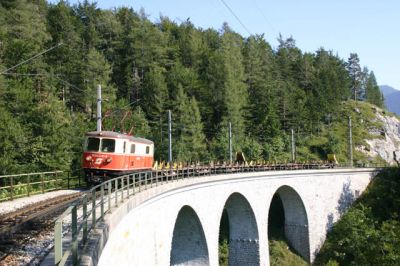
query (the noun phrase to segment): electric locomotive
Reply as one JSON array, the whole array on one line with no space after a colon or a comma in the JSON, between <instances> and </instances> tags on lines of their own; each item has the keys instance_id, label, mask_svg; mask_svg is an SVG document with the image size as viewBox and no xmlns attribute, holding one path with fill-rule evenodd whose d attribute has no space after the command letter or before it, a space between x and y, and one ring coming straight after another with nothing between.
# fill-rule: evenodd
<instances>
[{"instance_id":1,"label":"electric locomotive","mask_svg":"<svg viewBox=\"0 0 400 266\"><path fill-rule=\"evenodd\" d=\"M100 183L114 177L140 170L151 169L153 164L154 148L154 144L152 141L142 138L132 136L128 134L111 131L95 131L86 133L85 140L84 150L82 159L82 163L86 179L89 183L93 184Z\"/></svg>"}]
</instances>

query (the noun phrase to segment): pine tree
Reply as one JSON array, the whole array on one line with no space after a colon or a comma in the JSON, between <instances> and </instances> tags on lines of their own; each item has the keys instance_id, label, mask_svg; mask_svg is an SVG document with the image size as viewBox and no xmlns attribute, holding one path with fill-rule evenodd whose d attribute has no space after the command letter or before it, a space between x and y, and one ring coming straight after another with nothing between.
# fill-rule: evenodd
<instances>
[{"instance_id":1,"label":"pine tree","mask_svg":"<svg viewBox=\"0 0 400 266\"><path fill-rule=\"evenodd\" d=\"M84 48L83 41L80 35L83 26L79 19L75 16L73 9L66 1L61 1L56 5L50 5L47 14L47 27L52 38L51 45L63 44L50 53L46 54L46 60L49 65L52 65L51 72L52 76L56 79L55 87L59 97L63 100L70 110L82 110L80 107L85 105L81 101L85 86L84 77L82 74L85 66L83 59L87 53Z\"/></svg>"},{"instance_id":2,"label":"pine tree","mask_svg":"<svg viewBox=\"0 0 400 266\"><path fill-rule=\"evenodd\" d=\"M241 51L243 43L243 41L241 37L235 33L225 24L223 30L221 52L223 62L222 69L218 70L224 74L222 87L215 89L222 90L224 111L221 113L223 124L232 123L232 131L236 139L236 145L240 146L240 144L244 141L245 133L245 126L246 108L248 104L248 93L245 81L243 59Z\"/></svg>"},{"instance_id":3,"label":"pine tree","mask_svg":"<svg viewBox=\"0 0 400 266\"><path fill-rule=\"evenodd\" d=\"M246 81L249 93L249 116L246 117L247 123L247 128L251 131L252 137L264 142L269 138L279 133L280 129L280 122L277 114L278 110L278 103L274 94L275 81L273 75L276 70L275 67L272 49L262 36L251 36L245 44L244 51L244 57L246 77Z\"/></svg>"},{"instance_id":4,"label":"pine tree","mask_svg":"<svg viewBox=\"0 0 400 266\"><path fill-rule=\"evenodd\" d=\"M91 48L86 56L86 60L84 69L82 73L85 81L85 88L83 98L82 96L80 100L80 104L84 107L85 112L89 114L92 119L95 119L95 115L96 113L95 109L97 101L97 89L98 85L102 85L102 90L103 106L104 110L112 109L114 105L116 91L110 83L111 67L106 60L103 55L96 50Z\"/></svg>"},{"instance_id":5,"label":"pine tree","mask_svg":"<svg viewBox=\"0 0 400 266\"><path fill-rule=\"evenodd\" d=\"M177 140L174 149L175 158L179 161L198 161L204 159L206 155L206 148L205 137L203 131L203 127L197 101L193 97L190 101L181 86L178 91L174 113L176 118L174 121L175 132L174 136Z\"/></svg>"},{"instance_id":6,"label":"pine tree","mask_svg":"<svg viewBox=\"0 0 400 266\"><path fill-rule=\"evenodd\" d=\"M368 76L366 84L366 97L367 101L377 106L382 108L384 104L384 100L378 85L373 71L371 71Z\"/></svg>"},{"instance_id":7,"label":"pine tree","mask_svg":"<svg viewBox=\"0 0 400 266\"><path fill-rule=\"evenodd\" d=\"M146 104L143 108L146 113L149 120L150 125L152 129L152 138L157 148L155 154L156 158L160 159L167 158L167 113L169 102L169 95L167 86L164 75L166 69L159 67L154 67L145 75L144 101Z\"/></svg>"},{"instance_id":8,"label":"pine tree","mask_svg":"<svg viewBox=\"0 0 400 266\"><path fill-rule=\"evenodd\" d=\"M362 77L362 73L361 68L359 62L360 61L357 53L351 53L349 58L348 61L347 67L351 81L351 89L353 97L353 98L356 102L359 98L359 93L361 86Z\"/></svg>"}]
</instances>

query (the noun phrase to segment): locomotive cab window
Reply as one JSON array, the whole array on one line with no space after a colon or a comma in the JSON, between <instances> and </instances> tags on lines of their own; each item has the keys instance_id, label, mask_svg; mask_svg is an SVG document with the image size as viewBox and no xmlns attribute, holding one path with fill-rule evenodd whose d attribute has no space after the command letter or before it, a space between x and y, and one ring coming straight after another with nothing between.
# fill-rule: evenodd
<instances>
[{"instance_id":1,"label":"locomotive cab window","mask_svg":"<svg viewBox=\"0 0 400 266\"><path fill-rule=\"evenodd\" d=\"M104 152L115 152L115 140L113 139L102 139L101 147L101 151Z\"/></svg>"},{"instance_id":2,"label":"locomotive cab window","mask_svg":"<svg viewBox=\"0 0 400 266\"><path fill-rule=\"evenodd\" d=\"M135 144L131 144L131 148L130 153L133 154L135 153Z\"/></svg>"},{"instance_id":3,"label":"locomotive cab window","mask_svg":"<svg viewBox=\"0 0 400 266\"><path fill-rule=\"evenodd\" d=\"M100 139L99 138L95 138L89 137L87 140L86 147L86 151L99 151L100 141Z\"/></svg>"},{"instance_id":4,"label":"locomotive cab window","mask_svg":"<svg viewBox=\"0 0 400 266\"><path fill-rule=\"evenodd\" d=\"M146 146L146 154L149 154L150 152L150 146Z\"/></svg>"}]
</instances>

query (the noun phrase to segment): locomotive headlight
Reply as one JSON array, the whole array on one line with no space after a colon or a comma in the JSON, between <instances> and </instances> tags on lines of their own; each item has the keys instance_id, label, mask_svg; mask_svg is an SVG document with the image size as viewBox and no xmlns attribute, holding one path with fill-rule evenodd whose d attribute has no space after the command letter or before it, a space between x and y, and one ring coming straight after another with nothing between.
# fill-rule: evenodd
<instances>
[{"instance_id":1,"label":"locomotive headlight","mask_svg":"<svg viewBox=\"0 0 400 266\"><path fill-rule=\"evenodd\" d=\"M112 160L111 156L110 158L109 156L105 161L106 163L110 163Z\"/></svg>"},{"instance_id":2,"label":"locomotive headlight","mask_svg":"<svg viewBox=\"0 0 400 266\"><path fill-rule=\"evenodd\" d=\"M88 155L88 157L87 155L85 159L87 160L85 161L91 161L92 160L92 156Z\"/></svg>"}]
</instances>

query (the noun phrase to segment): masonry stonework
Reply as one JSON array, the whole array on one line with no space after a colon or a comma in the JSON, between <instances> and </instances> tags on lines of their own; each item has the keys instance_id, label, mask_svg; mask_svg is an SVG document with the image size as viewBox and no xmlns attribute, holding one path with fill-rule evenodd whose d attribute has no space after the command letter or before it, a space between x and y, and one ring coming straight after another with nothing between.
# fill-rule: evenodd
<instances>
[{"instance_id":1,"label":"masonry stonework","mask_svg":"<svg viewBox=\"0 0 400 266\"><path fill-rule=\"evenodd\" d=\"M104 247L98 265L107 265L190 265L190 258L198 265L218 265L218 240L221 218L224 208L228 211L231 224L231 236L230 265L269 265L268 228L268 215L273 195L277 192L281 197L285 213L285 233L291 245L307 260L312 262L324 241L328 230L355 198L362 193L375 173L375 169L334 169L332 170L311 170L249 173L202 177L171 183L139 193L107 216L105 221L109 228L109 238ZM183 220L179 221L178 216L183 207L190 209ZM188 254L180 254L176 249L183 245L189 248ZM178 237L189 242L172 243ZM189 221L189 229L179 223ZM175 225L182 228L176 230Z\"/></svg>"}]
</instances>

